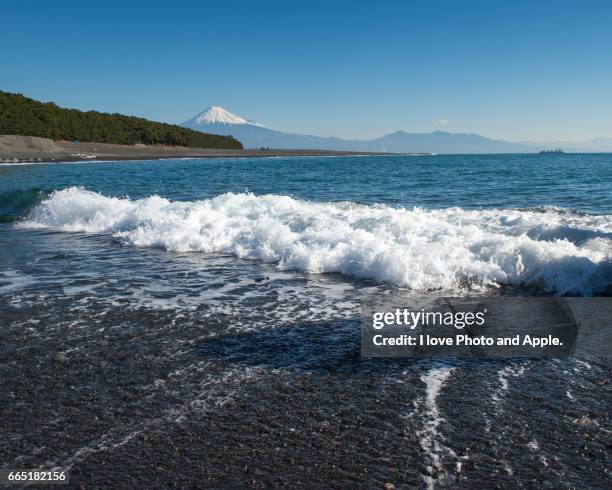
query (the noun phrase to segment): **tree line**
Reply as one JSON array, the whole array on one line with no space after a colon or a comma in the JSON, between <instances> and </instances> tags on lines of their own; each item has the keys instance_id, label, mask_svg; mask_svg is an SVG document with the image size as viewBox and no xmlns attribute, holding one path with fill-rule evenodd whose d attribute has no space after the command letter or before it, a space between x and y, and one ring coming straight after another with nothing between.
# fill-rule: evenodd
<instances>
[{"instance_id":1,"label":"tree line","mask_svg":"<svg viewBox=\"0 0 612 490\"><path fill-rule=\"evenodd\" d=\"M43 137L58 140L126 144L166 145L223 149L243 149L242 144L231 136L213 135L169 124L151 121L141 118L119 114L102 113L95 111L84 112L79 110L61 108L52 102L45 103L17 94L0 91L0 134L11 134Z\"/></svg>"}]
</instances>

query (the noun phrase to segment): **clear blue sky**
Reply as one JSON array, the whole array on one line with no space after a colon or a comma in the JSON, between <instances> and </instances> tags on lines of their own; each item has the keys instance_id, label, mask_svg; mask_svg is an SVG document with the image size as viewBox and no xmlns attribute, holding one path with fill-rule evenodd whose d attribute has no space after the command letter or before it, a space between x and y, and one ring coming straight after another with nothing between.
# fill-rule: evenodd
<instances>
[{"instance_id":1,"label":"clear blue sky","mask_svg":"<svg viewBox=\"0 0 612 490\"><path fill-rule=\"evenodd\" d=\"M349 137L374 137L400 129L421 132L442 129L455 132L472 132L510 140L585 139L597 136L612 136L612 1L418 1L235 2L226 0L189 2L117 2L111 1L47 2L3 0L1 12L0 49L0 88L69 107L131 114L179 124L213 103L278 130Z\"/></svg>"}]
</instances>

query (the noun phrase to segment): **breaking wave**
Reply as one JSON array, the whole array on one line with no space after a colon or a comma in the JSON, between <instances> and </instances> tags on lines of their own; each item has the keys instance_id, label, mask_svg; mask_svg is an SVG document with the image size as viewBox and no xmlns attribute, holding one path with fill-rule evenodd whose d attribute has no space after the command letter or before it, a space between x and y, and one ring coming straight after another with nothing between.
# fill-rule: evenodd
<instances>
[{"instance_id":1,"label":"breaking wave","mask_svg":"<svg viewBox=\"0 0 612 490\"><path fill-rule=\"evenodd\" d=\"M142 247L157 247L172 251L221 252L277 264L279 268L319 273L334 272L420 290L438 289L458 291L509 284L532 287L548 293L590 295L609 290L612 283L612 218L608 215L586 215L556 208L521 210L466 210L459 208L431 210L350 203L323 203L300 200L281 195L223 194L211 199L191 202L172 201L156 196L135 200L107 197L81 188L74 187L54 192L33 209L27 219L17 225L23 227L38 227L73 232L110 233L128 245Z\"/></svg>"}]
</instances>

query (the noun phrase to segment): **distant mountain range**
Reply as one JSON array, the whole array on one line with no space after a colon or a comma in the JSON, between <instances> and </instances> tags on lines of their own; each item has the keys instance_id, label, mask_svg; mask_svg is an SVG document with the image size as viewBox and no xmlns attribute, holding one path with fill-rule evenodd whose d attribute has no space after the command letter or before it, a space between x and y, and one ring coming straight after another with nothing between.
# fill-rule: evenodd
<instances>
[{"instance_id":1,"label":"distant mountain range","mask_svg":"<svg viewBox=\"0 0 612 490\"><path fill-rule=\"evenodd\" d=\"M612 139L601 138L582 144L569 144L557 142L535 143L517 143L487 138L476 134L454 133L439 131L428 133L410 133L399 131L371 140L351 140L334 137L324 137L291 133L275 130L232 113L219 106L212 106L180 125L184 127L208 133L222 135L231 135L240 141L245 148L256 148L265 147L277 149L313 149L347 151L410 153L532 153L548 147L560 147L568 151L612 151Z\"/></svg>"},{"instance_id":2,"label":"distant mountain range","mask_svg":"<svg viewBox=\"0 0 612 490\"><path fill-rule=\"evenodd\" d=\"M347 151L415 153L514 153L533 152L535 148L526 145L491 139L474 134L463 134L438 131L430 133L408 133L400 131L372 140L351 140L334 137L324 137L289 133L268 128L261 124L244 118L217 106L213 106L184 122L181 126L212 134L231 135L240 141L245 148L256 148L265 147L277 149L313 149Z\"/></svg>"}]
</instances>

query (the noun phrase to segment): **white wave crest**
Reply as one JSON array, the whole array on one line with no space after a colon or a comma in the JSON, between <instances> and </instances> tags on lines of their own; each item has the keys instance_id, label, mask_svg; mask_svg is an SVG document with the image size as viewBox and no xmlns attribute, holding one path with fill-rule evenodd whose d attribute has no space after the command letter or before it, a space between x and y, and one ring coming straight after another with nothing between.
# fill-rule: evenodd
<instances>
[{"instance_id":1,"label":"white wave crest","mask_svg":"<svg viewBox=\"0 0 612 490\"><path fill-rule=\"evenodd\" d=\"M74 187L55 192L33 210L29 218L18 226L51 228L58 230L113 234L130 246L157 247L172 251L221 252L277 264L279 268L321 273L336 272L419 290L441 289L452 290L508 284L533 286L549 292L590 295L612 284L612 224L610 216L589 216L551 210L468 210L453 208L439 210L409 209L350 203L322 203L299 200L283 195L223 194L211 199L192 202L175 202L156 196L135 200L105 197L97 193Z\"/></svg>"}]
</instances>

